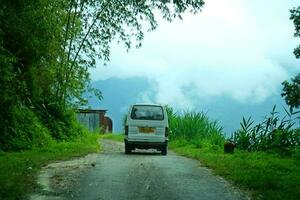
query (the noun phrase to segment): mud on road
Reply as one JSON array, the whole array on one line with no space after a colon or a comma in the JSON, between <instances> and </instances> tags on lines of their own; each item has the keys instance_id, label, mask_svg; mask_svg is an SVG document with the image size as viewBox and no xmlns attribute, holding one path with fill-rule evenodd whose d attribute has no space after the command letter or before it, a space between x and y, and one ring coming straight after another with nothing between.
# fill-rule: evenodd
<instances>
[{"instance_id":1,"label":"mud on road","mask_svg":"<svg viewBox=\"0 0 300 200\"><path fill-rule=\"evenodd\" d=\"M141 200L174 200L201 200L199 199L207 200L214 199L219 200L226 199L231 200L246 199L250 199L246 193L234 187L222 178L212 174L211 170L201 166L199 161L194 160L177 155L171 152L166 156L161 156L160 152L152 150L143 151L137 150L128 155L124 155L124 144L108 140L101 140L103 152L98 154L91 154L83 158L50 164L42 169L38 177L38 182L40 189L34 194L30 195L30 199L34 200L41 199L61 199L114 200L132 200L136 199Z\"/></svg>"}]
</instances>

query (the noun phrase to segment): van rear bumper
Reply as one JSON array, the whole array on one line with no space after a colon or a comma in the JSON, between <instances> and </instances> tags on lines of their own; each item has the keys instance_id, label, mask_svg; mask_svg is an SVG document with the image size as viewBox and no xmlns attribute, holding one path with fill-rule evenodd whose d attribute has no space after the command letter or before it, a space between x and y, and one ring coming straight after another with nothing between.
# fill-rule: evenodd
<instances>
[{"instance_id":1,"label":"van rear bumper","mask_svg":"<svg viewBox=\"0 0 300 200\"><path fill-rule=\"evenodd\" d=\"M168 145L168 140L167 140L163 142L159 142L143 141L135 141L124 139L125 144L129 145L133 147L142 149L155 148L160 148Z\"/></svg>"}]
</instances>

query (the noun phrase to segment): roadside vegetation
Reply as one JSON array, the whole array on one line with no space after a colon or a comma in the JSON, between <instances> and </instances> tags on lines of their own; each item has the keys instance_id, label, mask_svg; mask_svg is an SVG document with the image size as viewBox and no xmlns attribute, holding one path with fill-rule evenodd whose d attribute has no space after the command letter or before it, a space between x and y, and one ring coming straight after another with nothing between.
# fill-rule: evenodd
<instances>
[{"instance_id":1,"label":"roadside vegetation","mask_svg":"<svg viewBox=\"0 0 300 200\"><path fill-rule=\"evenodd\" d=\"M244 119L241 123L241 128L231 137L240 139L234 139L236 148L232 154L228 153L224 153L224 145L230 138L225 139L221 129L216 122L212 122L202 113L187 113L181 115L170 113L170 148L179 154L196 159L200 160L203 165L213 169L213 172L224 177L240 187L250 191L255 199L300 199L300 192L297 188L300 181L300 164L299 143L287 146L286 140L294 142L296 134L299 140L299 129L289 129L289 134L278 129L282 126L273 126L273 131L263 136L261 135L253 136L258 132L252 132L258 128L244 130L244 123L252 124ZM263 141L267 141L268 146L265 146L265 142L257 142L257 145L251 141L252 137L259 138ZM243 144L255 144L257 148L251 148ZM276 135L270 140L272 134ZM281 148L280 144L285 144Z\"/></svg>"},{"instance_id":2,"label":"roadside vegetation","mask_svg":"<svg viewBox=\"0 0 300 200\"><path fill-rule=\"evenodd\" d=\"M300 179L300 167L299 169L300 160L293 157L285 156L263 152L250 152L237 150L232 154L225 154L222 150L199 148L189 144L184 144L180 141L171 141L170 146L174 151L181 155L200 160L201 164L210 168L213 169L213 173L224 177L238 186L243 189L250 191L251 196L255 199L267 199L272 200L276 199L281 200L299 199L300 197L299 185Z\"/></svg>"},{"instance_id":3,"label":"roadside vegetation","mask_svg":"<svg viewBox=\"0 0 300 200\"><path fill-rule=\"evenodd\" d=\"M167 107L167 112L168 112L170 132L169 136L171 141L179 141L183 144L189 144L194 146L198 148L207 148L218 149L224 144L225 138L222 132L222 127L218 125L216 121L209 120L205 113L189 112L185 112L181 115L174 112L171 107Z\"/></svg>"},{"instance_id":4,"label":"roadside vegetation","mask_svg":"<svg viewBox=\"0 0 300 200\"><path fill-rule=\"evenodd\" d=\"M49 145L41 148L34 148L30 150L18 152L0 152L0 199L19 199L24 198L24 195L31 192L38 187L36 181L36 175L39 170L48 163L55 161L69 159L74 157L81 156L94 152L98 152L100 150L99 141L98 143L99 135L97 134L93 134L89 133L83 137L77 138L71 141L59 142L52 141Z\"/></svg>"},{"instance_id":5,"label":"roadside vegetation","mask_svg":"<svg viewBox=\"0 0 300 200\"><path fill-rule=\"evenodd\" d=\"M274 106L272 111L260 122L256 124L249 117L246 121L245 117L240 124L241 126L232 136L231 140L239 150L246 150L251 152L256 151L272 152L277 153L283 155L292 155L297 157L300 151L300 131L299 124L300 120L299 116L299 112L293 112L291 108L290 112L286 110L286 115L280 119L280 113L276 111L276 106Z\"/></svg>"}]
</instances>

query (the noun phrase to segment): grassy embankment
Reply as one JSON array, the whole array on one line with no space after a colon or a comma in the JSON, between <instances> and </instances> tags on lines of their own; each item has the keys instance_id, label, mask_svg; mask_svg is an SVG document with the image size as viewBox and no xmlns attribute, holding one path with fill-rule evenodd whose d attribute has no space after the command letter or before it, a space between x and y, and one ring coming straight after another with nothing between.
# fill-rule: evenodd
<instances>
[{"instance_id":1,"label":"grassy embankment","mask_svg":"<svg viewBox=\"0 0 300 200\"><path fill-rule=\"evenodd\" d=\"M43 166L52 161L68 159L72 157L82 156L86 154L99 151L100 147L98 142L99 134L89 134L89 135L72 141L64 142L54 142L47 146L42 148L30 150L19 152L0 152L0 199L20 199L24 195L31 192L35 188L37 187L35 178L37 173L41 168Z\"/></svg>"},{"instance_id":2,"label":"grassy embankment","mask_svg":"<svg viewBox=\"0 0 300 200\"><path fill-rule=\"evenodd\" d=\"M252 152L235 149L234 154L224 154L223 147L225 140L221 128L214 122L209 121L205 114L193 113L186 113L183 115L178 115L170 112L170 128L172 132L170 135L170 148L179 154L196 159L200 160L202 165L212 168L214 173L224 177L240 187L250 191L254 199L300 199L300 192L299 188L300 178L300 162L299 155L281 155L272 151L268 152L258 151Z\"/></svg>"},{"instance_id":3,"label":"grassy embankment","mask_svg":"<svg viewBox=\"0 0 300 200\"><path fill-rule=\"evenodd\" d=\"M300 199L299 182L300 184L300 160L290 157L286 157L264 152L248 152L235 150L235 154L224 154L221 149L199 148L195 147L195 146L179 140L170 141L170 148L179 154L185 156L200 160L203 165L213 169L214 173L222 176L231 181L242 188L252 191L253 197L257 200L260 196L263 199Z\"/></svg>"},{"instance_id":4,"label":"grassy embankment","mask_svg":"<svg viewBox=\"0 0 300 200\"><path fill-rule=\"evenodd\" d=\"M300 192L299 188L300 178L300 162L299 155L282 155L272 152L268 152L258 151L252 152L235 149L234 154L224 154L223 147L225 140L221 127L215 122L211 122L204 113L187 113L180 115L175 114L169 111L170 121L170 143L169 147L178 154L200 160L202 165L206 166L213 169L213 173L224 177L232 182L236 185L251 192L253 199L300 199ZM111 135L104 135L104 138L119 141L123 141L123 135Z\"/></svg>"}]
</instances>

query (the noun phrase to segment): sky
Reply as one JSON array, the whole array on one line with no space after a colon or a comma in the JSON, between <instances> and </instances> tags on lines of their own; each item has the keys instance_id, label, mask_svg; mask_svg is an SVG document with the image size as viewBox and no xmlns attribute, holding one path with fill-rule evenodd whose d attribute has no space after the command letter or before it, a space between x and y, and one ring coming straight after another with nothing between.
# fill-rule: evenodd
<instances>
[{"instance_id":1,"label":"sky","mask_svg":"<svg viewBox=\"0 0 300 200\"><path fill-rule=\"evenodd\" d=\"M276 0L206 0L202 12L196 15L185 13L182 20L176 20L171 23L158 19L159 27L152 32L146 33L140 49L131 49L128 53L122 45L112 44L111 60L105 67L101 61L97 61L97 68L91 70L91 77L93 81L104 80L111 78L118 78L123 79L135 77L145 77L151 85L149 91L145 90L140 96L139 102L153 102L170 105L178 109L194 109L199 101L208 102L215 98L226 96L240 103L249 104L257 104L263 102L273 95L281 95L281 82L300 72L300 61L293 56L293 49L300 43L300 39L293 38L294 28L293 23L289 20L290 14L289 9L300 5L298 1ZM155 94L153 98L148 95L150 91Z\"/></svg>"}]
</instances>

